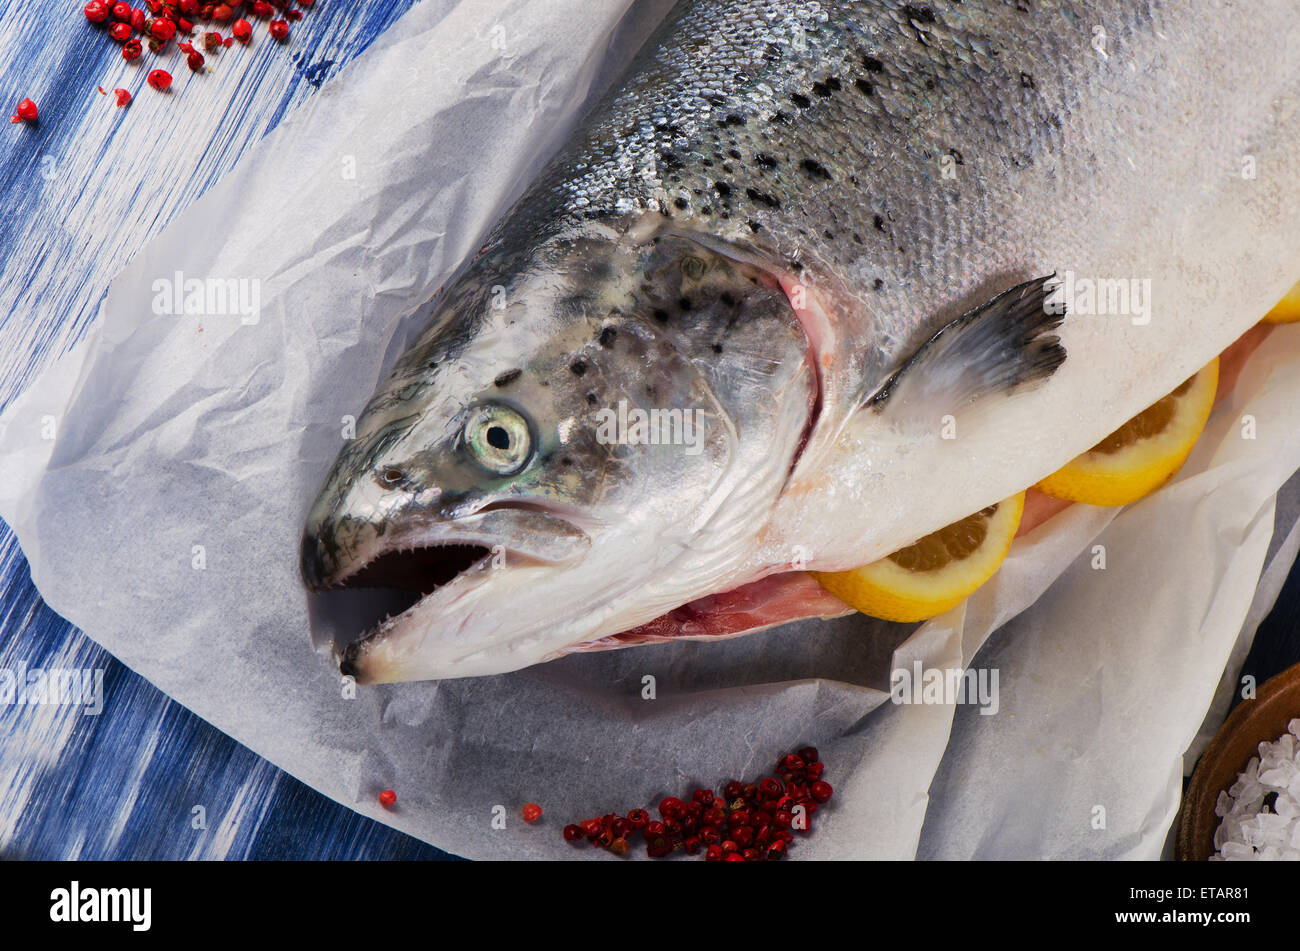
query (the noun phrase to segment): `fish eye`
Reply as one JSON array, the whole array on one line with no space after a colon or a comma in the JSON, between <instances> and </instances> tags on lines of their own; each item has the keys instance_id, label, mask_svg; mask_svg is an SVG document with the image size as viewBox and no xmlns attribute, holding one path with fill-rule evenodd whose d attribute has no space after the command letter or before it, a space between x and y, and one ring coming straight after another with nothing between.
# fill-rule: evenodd
<instances>
[{"instance_id":1,"label":"fish eye","mask_svg":"<svg viewBox=\"0 0 1300 951\"><path fill-rule=\"evenodd\" d=\"M473 410L466 422L463 434L464 443L476 461L487 470L500 475L512 475L523 469L532 456L532 437L528 422L520 413L508 406L493 403L482 405Z\"/></svg>"}]
</instances>

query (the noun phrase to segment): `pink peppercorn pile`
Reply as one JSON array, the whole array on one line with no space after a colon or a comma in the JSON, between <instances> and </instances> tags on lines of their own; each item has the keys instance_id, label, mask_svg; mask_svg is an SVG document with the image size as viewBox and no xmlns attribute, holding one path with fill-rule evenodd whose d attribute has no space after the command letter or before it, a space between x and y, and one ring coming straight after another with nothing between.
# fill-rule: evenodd
<instances>
[{"instance_id":1,"label":"pink peppercorn pile","mask_svg":"<svg viewBox=\"0 0 1300 951\"><path fill-rule=\"evenodd\" d=\"M778 760L774 774L751 784L733 780L723 784L721 796L708 789L694 789L687 801L669 795L658 804L659 820L653 820L645 809L633 809L623 816L612 813L563 827L563 838L576 846L586 841L620 856L627 854L638 836L644 840L647 856L660 859L680 851L693 856L703 853L705 861L745 861L778 860L786 856L797 835L811 832L813 815L833 797L833 787L822 778L824 767L815 748L807 746Z\"/></svg>"}]
</instances>

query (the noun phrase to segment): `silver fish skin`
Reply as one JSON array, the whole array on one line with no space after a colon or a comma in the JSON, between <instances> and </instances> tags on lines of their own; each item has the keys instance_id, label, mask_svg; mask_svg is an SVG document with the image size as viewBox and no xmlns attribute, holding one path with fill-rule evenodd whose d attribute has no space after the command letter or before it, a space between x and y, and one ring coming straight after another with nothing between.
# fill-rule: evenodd
<instances>
[{"instance_id":1,"label":"silver fish skin","mask_svg":"<svg viewBox=\"0 0 1300 951\"><path fill-rule=\"evenodd\" d=\"M365 683L496 674L601 645L690 604L803 568L839 570L867 563L1040 480L1177 385L1248 329L1294 281L1300 256L1300 11L1291 0L1162 2L775 2L771 0L682 0L647 44L620 85L594 110L444 295L432 322L371 399L308 515L300 557L311 590L370 585L435 589L343 650L342 668ZM1073 298L1065 321L1043 299L1045 274L1125 291L1125 313L1092 313ZM655 411L661 442L623 424Z\"/></svg>"}]
</instances>

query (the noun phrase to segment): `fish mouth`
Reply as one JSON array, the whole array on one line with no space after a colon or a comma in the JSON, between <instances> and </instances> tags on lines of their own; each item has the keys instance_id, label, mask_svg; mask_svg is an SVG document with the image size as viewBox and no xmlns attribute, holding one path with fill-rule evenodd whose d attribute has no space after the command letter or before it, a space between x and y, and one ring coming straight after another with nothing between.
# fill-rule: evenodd
<instances>
[{"instance_id":1,"label":"fish mouth","mask_svg":"<svg viewBox=\"0 0 1300 951\"><path fill-rule=\"evenodd\" d=\"M303 537L300 556L303 579L308 591L313 637L321 647L321 637L327 638L343 673L349 673L359 649L400 624L414 612L438 598L446 599L473 585L498 568L537 565L565 565L580 557L590 545L590 536L567 519L531 506L496 505L456 519L416 518L400 524L347 518L310 524Z\"/></svg>"}]
</instances>

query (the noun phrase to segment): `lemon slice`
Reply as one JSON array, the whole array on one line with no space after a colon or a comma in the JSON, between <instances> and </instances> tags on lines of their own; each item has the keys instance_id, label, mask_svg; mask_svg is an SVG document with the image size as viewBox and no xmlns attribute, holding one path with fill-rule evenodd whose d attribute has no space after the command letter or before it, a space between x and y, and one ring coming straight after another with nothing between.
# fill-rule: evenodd
<instances>
[{"instance_id":1,"label":"lemon slice","mask_svg":"<svg viewBox=\"0 0 1300 951\"><path fill-rule=\"evenodd\" d=\"M928 535L917 542L865 567L839 572L811 572L816 580L829 592L858 611L885 620L912 622L935 617L958 605L993 575L1004 560L1020 522L1026 496L1023 492Z\"/></svg>"},{"instance_id":2,"label":"lemon slice","mask_svg":"<svg viewBox=\"0 0 1300 951\"><path fill-rule=\"evenodd\" d=\"M1168 482L1182 466L1204 427L1213 404L1218 382L1219 360L1214 360L1168 395L1133 418L1105 439L1038 484L1038 488L1046 494L1060 499L1101 506L1125 505L1144 497Z\"/></svg>"},{"instance_id":3,"label":"lemon slice","mask_svg":"<svg viewBox=\"0 0 1300 951\"><path fill-rule=\"evenodd\" d=\"M1263 318L1263 322L1278 324L1300 321L1300 282L1292 287L1278 304Z\"/></svg>"}]
</instances>

